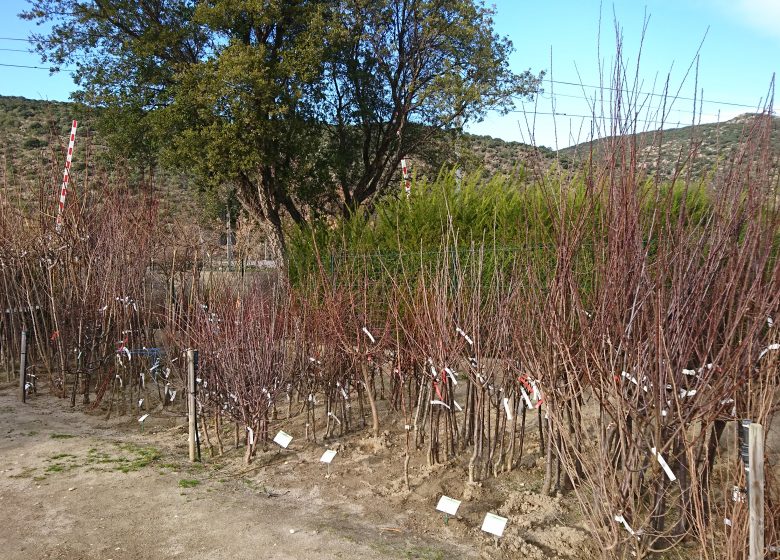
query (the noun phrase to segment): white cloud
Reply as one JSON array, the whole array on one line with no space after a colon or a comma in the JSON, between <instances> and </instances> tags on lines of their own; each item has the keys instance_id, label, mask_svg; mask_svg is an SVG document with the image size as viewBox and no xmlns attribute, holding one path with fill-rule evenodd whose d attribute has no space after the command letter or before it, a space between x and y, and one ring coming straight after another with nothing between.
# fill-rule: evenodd
<instances>
[{"instance_id":1,"label":"white cloud","mask_svg":"<svg viewBox=\"0 0 780 560\"><path fill-rule=\"evenodd\" d=\"M737 16L747 25L777 39L780 39L780 0L732 0L725 2L720 2L721 6L728 12Z\"/></svg>"}]
</instances>

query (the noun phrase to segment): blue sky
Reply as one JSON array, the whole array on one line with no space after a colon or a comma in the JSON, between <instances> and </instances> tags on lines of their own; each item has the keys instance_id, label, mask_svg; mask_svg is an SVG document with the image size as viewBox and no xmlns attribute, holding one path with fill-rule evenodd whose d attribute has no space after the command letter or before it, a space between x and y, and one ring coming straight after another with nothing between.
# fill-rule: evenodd
<instances>
[{"instance_id":1,"label":"blue sky","mask_svg":"<svg viewBox=\"0 0 780 560\"><path fill-rule=\"evenodd\" d=\"M639 65L640 91L650 93L659 92L666 77L670 78L670 89L681 97L672 104L666 127L690 124L693 118L693 102L685 99L703 95L704 104L696 107L702 122L725 120L758 107L766 95L772 75L780 65L780 0L630 0L619 0L601 5L596 0L495 0L497 33L511 37L516 49L511 61L515 70L545 70L554 83L544 82L545 93L535 103L525 104L525 111L502 116L491 115L482 123L470 126L469 131L513 140L533 141L541 145L561 147L589 139L592 119L573 115L591 115L593 111L585 97L592 99L596 91L591 85L608 84L615 53L615 16L622 30L624 58L631 72L636 71L636 60L645 16L649 18ZM66 72L51 77L46 70L0 66L0 94L52 100L66 100L75 87ZM42 66L36 55L26 52L27 43L8 39L26 37L34 26L15 17L26 5L25 0L0 0L0 64ZM693 72L683 79L702 41L697 89ZM641 97L650 109L657 107L660 97ZM599 73L599 15L601 11L600 51L604 76ZM658 128L651 122L644 122L644 128ZM643 120L654 121L646 111Z\"/></svg>"}]
</instances>

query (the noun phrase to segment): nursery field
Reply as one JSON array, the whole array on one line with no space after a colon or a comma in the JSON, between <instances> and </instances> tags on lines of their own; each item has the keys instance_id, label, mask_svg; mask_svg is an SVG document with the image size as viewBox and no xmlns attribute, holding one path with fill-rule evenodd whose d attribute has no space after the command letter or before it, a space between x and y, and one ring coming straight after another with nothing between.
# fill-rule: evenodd
<instances>
[{"instance_id":1,"label":"nursery field","mask_svg":"<svg viewBox=\"0 0 780 560\"><path fill-rule=\"evenodd\" d=\"M192 464L187 459L186 416L156 413L141 433L134 418L120 416L106 421L105 416L63 406L62 400L42 392L21 405L13 385L0 385L0 457L0 508L7 513L0 536L0 558L19 559L33 558L102 560L184 558L222 559L363 558L440 559L457 556L464 558L584 558L589 548L587 536L572 504L565 499L540 495L540 453L529 453L521 468L508 478L470 485L464 482L465 468L456 464L429 467L418 460L411 467L411 490L404 489L402 463L397 458L404 428L389 424L379 441L361 434L331 439L326 446L339 452L329 474L319 459L326 445L295 441L288 450L274 451L248 467L242 460L241 450L229 449L223 455ZM497 550L491 538L478 530L487 508L509 517L512 522ZM464 499L458 515L446 523L434 507L441 493ZM304 427L294 423L283 427L295 435Z\"/></svg>"},{"instance_id":2,"label":"nursery field","mask_svg":"<svg viewBox=\"0 0 780 560\"><path fill-rule=\"evenodd\" d=\"M619 162L635 161L639 147L629 135L611 138L604 158L575 173L558 166L492 178L448 172L379 198L370 210L308 225L279 224L274 266L220 270L223 260L189 222L166 219L153 192L140 194L103 173L73 175L61 219L55 218L52 180L39 180L38 207L0 197L0 429L2 509L12 513L0 533L0 554L12 558L501 558L720 559L775 558L780 550L780 500L777 414L780 404L780 210L771 140L775 125L769 112L747 122L739 150L706 179L665 180Z\"/></svg>"}]
</instances>

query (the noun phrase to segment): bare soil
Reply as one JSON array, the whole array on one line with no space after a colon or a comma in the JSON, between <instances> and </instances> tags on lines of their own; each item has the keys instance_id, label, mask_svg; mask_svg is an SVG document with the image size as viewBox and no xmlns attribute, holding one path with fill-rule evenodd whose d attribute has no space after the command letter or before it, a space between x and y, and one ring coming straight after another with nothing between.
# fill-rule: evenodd
<instances>
[{"instance_id":1,"label":"bare soil","mask_svg":"<svg viewBox=\"0 0 780 560\"><path fill-rule=\"evenodd\" d=\"M537 441L528 442L521 469L469 486L464 462L427 467L422 452L413 453L410 471L411 490L406 490L403 478L403 428L384 416L384 434L377 440L361 432L322 443L305 442L301 425L280 423L295 438L287 451L273 446L249 465L243 464L243 449L233 449L232 440L225 439L225 455L212 458L203 448L203 463L188 463L186 419L182 415L155 409L141 431L136 415L105 419L105 412L88 412L42 390L25 404L19 402L14 384L3 384L0 393L0 559L230 559L350 559L383 558L422 559L586 558L594 555L574 505L565 499L540 496L542 462ZM510 518L504 537L497 542L479 529L487 511ZM463 501L457 516L446 521L434 508L442 493ZM319 458L326 448L338 450L329 475Z\"/></svg>"}]
</instances>

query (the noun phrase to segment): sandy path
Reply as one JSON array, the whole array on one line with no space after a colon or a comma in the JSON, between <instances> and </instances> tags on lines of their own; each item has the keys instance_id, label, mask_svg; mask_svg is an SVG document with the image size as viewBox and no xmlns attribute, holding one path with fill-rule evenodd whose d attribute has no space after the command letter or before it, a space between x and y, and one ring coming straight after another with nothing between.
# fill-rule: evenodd
<instances>
[{"instance_id":1,"label":"sandy path","mask_svg":"<svg viewBox=\"0 0 780 560\"><path fill-rule=\"evenodd\" d=\"M67 402L44 394L35 395L26 406L17 401L13 386L0 386L0 559L98 559L102 560L187 558L192 559L284 559L449 558L456 554L461 558L477 557L476 549L409 531L405 511L392 512L381 505L339 500L338 480L312 480L312 472L322 472L313 455L300 468L303 476L296 477L296 461L277 461L281 476L275 476L274 467L256 469L250 476L236 456L226 464L210 467L192 466L182 459L187 456L181 432L170 426L180 424L180 419L158 419L141 435L134 419L107 420L68 409ZM190 479L199 481L193 488L181 488Z\"/></svg>"}]
</instances>

